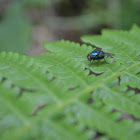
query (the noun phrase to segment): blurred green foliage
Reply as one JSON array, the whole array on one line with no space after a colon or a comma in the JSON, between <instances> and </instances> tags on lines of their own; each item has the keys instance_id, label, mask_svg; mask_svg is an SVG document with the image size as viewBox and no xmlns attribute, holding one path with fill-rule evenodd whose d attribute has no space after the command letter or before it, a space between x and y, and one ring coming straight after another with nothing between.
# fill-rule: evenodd
<instances>
[{"instance_id":1,"label":"blurred green foliage","mask_svg":"<svg viewBox=\"0 0 140 140\"><path fill-rule=\"evenodd\" d=\"M140 1L138 0L126 0L128 1L124 0L126 1L122 1L121 13L120 20L120 28L123 29L129 29L132 25L134 23L140 24L140 17L139 19L140 15Z\"/></svg>"},{"instance_id":2,"label":"blurred green foliage","mask_svg":"<svg viewBox=\"0 0 140 140\"><path fill-rule=\"evenodd\" d=\"M31 27L29 22L25 17L23 13L23 9L21 4L17 3L14 3L9 6L5 16L3 20L0 25L0 51L11 51L15 52L24 53L27 46L28 45L31 31Z\"/></svg>"},{"instance_id":3,"label":"blurred green foliage","mask_svg":"<svg viewBox=\"0 0 140 140\"><path fill-rule=\"evenodd\" d=\"M93 13L95 15L100 16L102 20L100 20L100 25L106 25L108 27L120 29L130 29L133 24L135 23L139 25L140 23L140 17L139 19L140 13L140 1L138 0L104 0L87 0L86 3L88 8L84 10L84 12L89 13Z\"/></svg>"},{"instance_id":4,"label":"blurred green foliage","mask_svg":"<svg viewBox=\"0 0 140 140\"><path fill-rule=\"evenodd\" d=\"M34 7L37 8L37 7L47 9L50 5L53 10L54 14L53 21L49 21L49 19L47 16L41 17L41 18L42 24L46 20L51 25L53 30L58 29L60 33L62 28L62 30L72 31L77 29L79 35L92 33L93 34L99 33L104 28L127 29L128 29L135 23L139 25L140 21L139 14L140 16L140 1L138 0L100 0L43 0L24 0L16 1L18 0L13 0L6 9L6 13L1 17L3 17L0 23L0 51L11 51L21 53L25 53L31 39L31 33L32 23L31 19L27 18L28 12L30 12L30 8ZM47 13L48 16L53 16L53 13ZM69 36L69 32L67 32L67 36ZM63 37L65 38L66 33ZM63 26L61 26L62 24L63 22ZM55 31L58 32L58 30Z\"/></svg>"},{"instance_id":5,"label":"blurred green foliage","mask_svg":"<svg viewBox=\"0 0 140 140\"><path fill-rule=\"evenodd\" d=\"M40 7L47 5L54 4L56 4L54 3L61 1L59 0L22 0L22 4L23 3L28 6L35 7L33 6L37 7L35 6Z\"/></svg>"}]
</instances>

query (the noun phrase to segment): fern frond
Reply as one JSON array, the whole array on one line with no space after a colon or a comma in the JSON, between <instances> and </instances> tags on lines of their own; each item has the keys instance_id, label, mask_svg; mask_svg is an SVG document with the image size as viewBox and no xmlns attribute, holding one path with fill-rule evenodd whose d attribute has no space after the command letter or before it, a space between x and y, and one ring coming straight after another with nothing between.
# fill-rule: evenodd
<instances>
[{"instance_id":1,"label":"fern frond","mask_svg":"<svg viewBox=\"0 0 140 140\"><path fill-rule=\"evenodd\" d=\"M102 47L104 51L115 53L114 59L118 62L108 64L101 62L97 68L96 63L90 65L86 57L93 49L91 46L83 45L81 46L77 43L66 41L50 42L46 42L45 45L48 50L52 52L36 57L31 58L26 56L21 56L15 53L6 53L4 52L0 53L0 104L1 102L0 111L0 134L2 139L37 139L60 140L71 139L75 140L80 139L80 140L93 139L112 139L112 138L121 140L128 139L126 140L132 139L136 140L140 138L140 125L139 121L140 117L140 98L139 94L140 84L140 75L139 68L140 64L139 57L140 55L138 51L139 47L139 41L137 35L140 33L135 25L129 32L125 31L116 31L104 30L102 36L86 36L81 38L86 42ZM107 61L112 61L114 60L108 57ZM134 46L134 50L131 48Z\"/></svg>"},{"instance_id":2,"label":"fern frond","mask_svg":"<svg viewBox=\"0 0 140 140\"><path fill-rule=\"evenodd\" d=\"M136 31L133 30L137 27L133 27L131 31L127 32L128 31L116 31L104 30L102 36L86 36L82 37L83 42L87 42L95 45L102 48L107 51L116 54L115 57L115 61L116 59L117 63L122 64L117 66L122 67L120 68L124 69L127 67L131 67L133 68L127 71L122 77L121 75L122 82L120 82L130 86L139 88L140 83L139 71L140 61L140 53L139 49L140 49L139 43L140 43L138 38L137 36L133 36ZM116 72L115 68L113 72ZM123 66L120 66L122 65L123 63ZM107 66L110 67L112 66ZM92 70L94 70L93 68Z\"/></svg>"},{"instance_id":3,"label":"fern frond","mask_svg":"<svg viewBox=\"0 0 140 140\"><path fill-rule=\"evenodd\" d=\"M103 100L105 96L105 98L108 99L106 102L105 100L103 101L109 104L112 99L112 106L114 103L114 107L120 109L124 110L129 113L131 113L135 116L138 117L140 116L139 105L137 106L135 103L130 106L134 106L131 108L129 108L129 106L130 102L128 98L122 98L120 97L123 95L117 95L111 94L115 92L112 88L114 87L117 82L117 80L111 78L118 78L116 77L121 76L121 85L125 84L133 87L132 84L136 87L138 88L140 84L139 83L139 78L132 83L128 78L128 82L127 83L124 77L129 74L130 79L131 78L135 77L134 76L130 71L133 71L135 67L135 73L137 73L139 69L136 66L140 65L138 64L140 63L134 64L133 64L129 67L126 69L124 69L123 65L121 65L117 63L113 63L113 64L106 66L106 71L101 75L97 77L92 75L90 76L89 76L88 80L85 81L86 86L85 92L89 91L90 92L94 90L99 88L98 96L100 96ZM40 58L39 60L44 63L51 63L50 65L52 66L53 64L56 68L57 69L50 67L51 72L52 71L55 72L54 75L58 76L56 77L61 77L62 75L61 73L57 74L55 73L57 72L58 68L56 67L60 67L62 69L61 72L63 73L67 72L67 70L63 68L63 66L61 64L56 66L55 62L58 61L62 63L66 58L66 60L70 58L70 56L63 55L63 59L61 59L61 54L53 53L55 54L47 54ZM83 75L84 76L80 75L82 79L76 79L74 75L73 74L71 78L67 77L63 80L66 82L71 80L71 83L75 83L77 82L78 85L80 82L83 88L82 80L83 79L85 79L84 77L88 77ZM75 71L77 72L79 71L73 68L75 67L69 67L70 64L68 63L64 63L64 67L72 69L75 73ZM108 90L106 91L103 87L105 86L106 88L106 83L112 90L109 92ZM55 49L55 46L53 49L53 45L56 43L52 43L51 50ZM85 94L80 92L81 93L77 93L77 95L80 94L78 95ZM117 102L114 102L113 98L115 98ZM105 94L104 93L105 91L110 94ZM51 56L51 61L46 61L50 59ZM65 47L60 45L62 48ZM65 52L67 50L67 46L66 48ZM130 73L132 74L130 76L129 72ZM103 93L104 95L100 94ZM108 101L109 99L111 100L109 101ZM123 103L125 103L124 104L120 104ZM102 78L102 83L101 81ZM97 82L92 82L95 81ZM49 44L51 44L50 42ZM57 42L56 44L58 44ZM73 81L74 78L74 82ZM131 81L133 81L132 79ZM125 106L123 105L125 104ZM111 79L111 82L110 80ZM107 96L108 95L110 96ZM121 98L121 101L120 99Z\"/></svg>"},{"instance_id":4,"label":"fern frond","mask_svg":"<svg viewBox=\"0 0 140 140\"><path fill-rule=\"evenodd\" d=\"M86 36L82 37L82 40L85 42L93 44L99 47L103 48L103 50L116 54L115 56L115 60L120 63L124 63L123 64L128 66L129 65L137 63L139 60L139 54L140 56L139 47L140 49L139 44L137 37L135 37L132 35L132 31L123 31L107 30L103 30L102 35L103 36Z\"/></svg>"},{"instance_id":5,"label":"fern frond","mask_svg":"<svg viewBox=\"0 0 140 140\"><path fill-rule=\"evenodd\" d=\"M42 66L46 66L47 70L52 72L55 77L57 77L57 79L66 84L66 82L69 86L70 87L76 88L78 86L83 87L87 87L88 85L87 80L88 82L88 77L87 77L89 73L89 70L85 70L85 65L79 62L74 61L74 60L69 58L67 55L63 55L58 53L47 53L35 58L36 61ZM73 79L74 77L74 81Z\"/></svg>"},{"instance_id":6,"label":"fern frond","mask_svg":"<svg viewBox=\"0 0 140 140\"><path fill-rule=\"evenodd\" d=\"M86 59L87 53L88 55L89 50L92 51L92 47L89 47L88 50L86 45L79 46L81 45L78 43L68 41L62 40L61 41L53 42L45 42L44 44L46 49L52 52L58 52L68 56L71 58L72 58L78 61L85 61Z\"/></svg>"},{"instance_id":7,"label":"fern frond","mask_svg":"<svg viewBox=\"0 0 140 140\"><path fill-rule=\"evenodd\" d=\"M53 76L51 73L47 75L45 74L46 69L45 67L41 67L41 70L37 62L36 64L33 59L25 56L21 56L17 54L9 53L5 54L7 53L4 52L0 54L0 63L1 70L0 77L5 77L9 80L10 80L13 85L23 89L26 89L28 91L33 90L36 94L41 94L42 96L40 100L38 99L37 99L38 101L36 102L43 102L44 99L45 103L47 98L50 99L49 102L59 102L58 95L55 93L58 92L60 89L61 91L62 96L66 89L62 87L58 86L61 83L57 83L59 82L55 80L53 82ZM57 85L57 86L54 90L54 85ZM35 99L37 97L36 95ZM27 97L28 99L28 96Z\"/></svg>"}]
</instances>

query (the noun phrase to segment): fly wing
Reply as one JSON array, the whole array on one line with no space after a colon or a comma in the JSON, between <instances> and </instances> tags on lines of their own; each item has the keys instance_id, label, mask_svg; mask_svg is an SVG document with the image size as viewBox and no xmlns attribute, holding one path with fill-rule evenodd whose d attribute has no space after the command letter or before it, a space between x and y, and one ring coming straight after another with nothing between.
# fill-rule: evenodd
<instances>
[{"instance_id":1,"label":"fly wing","mask_svg":"<svg viewBox=\"0 0 140 140\"><path fill-rule=\"evenodd\" d=\"M111 57L115 55L116 54L104 52L105 56L113 58Z\"/></svg>"}]
</instances>

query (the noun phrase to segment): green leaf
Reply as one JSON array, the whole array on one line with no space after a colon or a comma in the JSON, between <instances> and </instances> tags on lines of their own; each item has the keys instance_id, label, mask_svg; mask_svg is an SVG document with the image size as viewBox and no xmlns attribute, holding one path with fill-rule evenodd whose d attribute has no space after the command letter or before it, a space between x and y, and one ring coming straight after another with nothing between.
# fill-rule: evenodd
<instances>
[{"instance_id":1,"label":"green leaf","mask_svg":"<svg viewBox=\"0 0 140 140\"><path fill-rule=\"evenodd\" d=\"M103 139L136 140L140 138L140 95L140 63L139 40L140 30L136 25L129 31L105 30L104 29L101 36L85 36L81 39L86 42L103 48L103 51L109 52L115 54L114 58L107 58L105 59L111 63L107 65L102 59L97 68L97 62L94 62L90 65L86 57L94 48L85 44L81 45L80 44L68 41L46 42L44 47L52 53L46 53L36 57L32 57L22 56L16 53L9 52L9 53L4 52L0 53L0 104L0 134L2 139L38 139L61 140L65 139L74 140Z\"/></svg>"}]
</instances>

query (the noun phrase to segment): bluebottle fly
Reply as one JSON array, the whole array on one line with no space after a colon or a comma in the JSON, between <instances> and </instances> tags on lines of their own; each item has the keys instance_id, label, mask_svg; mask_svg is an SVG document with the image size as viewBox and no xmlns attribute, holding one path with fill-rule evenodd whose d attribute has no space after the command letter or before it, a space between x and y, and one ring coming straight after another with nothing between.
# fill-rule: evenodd
<instances>
[{"instance_id":1,"label":"bluebottle fly","mask_svg":"<svg viewBox=\"0 0 140 140\"><path fill-rule=\"evenodd\" d=\"M106 62L105 57L105 56L113 58L112 56L116 55L115 54L109 53L102 51L102 48L96 48L96 49L92 51L92 52L87 55L87 59L91 62L91 60L95 61L93 60L98 60L97 65L98 67L98 64L100 60L100 59L104 59L104 61L109 64L110 63Z\"/></svg>"}]
</instances>

